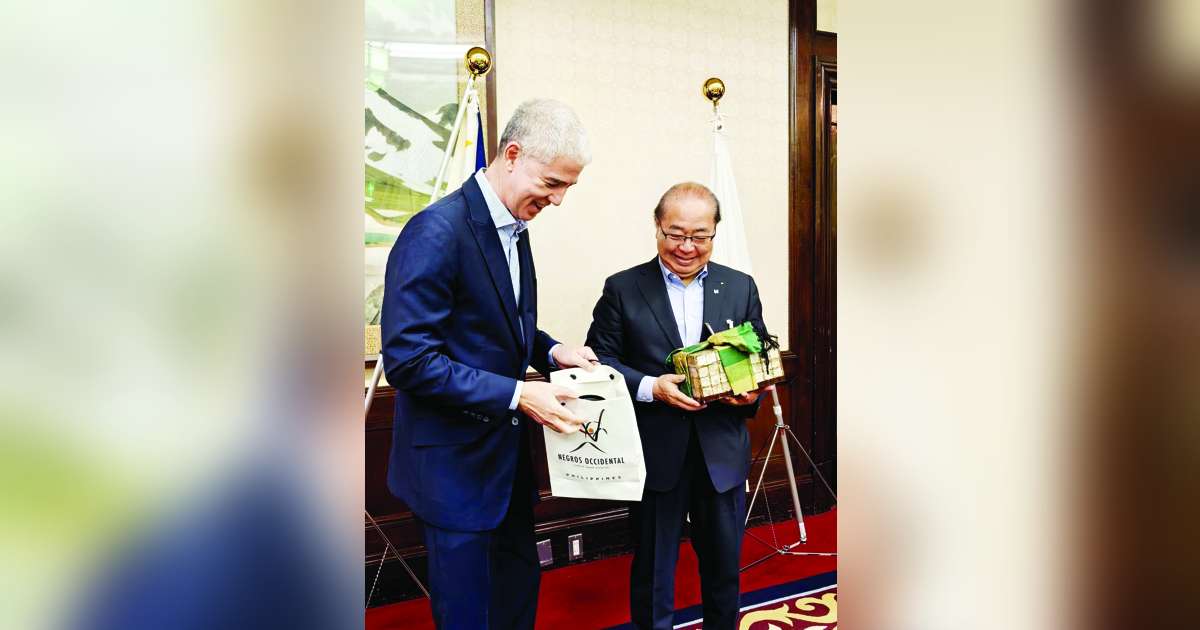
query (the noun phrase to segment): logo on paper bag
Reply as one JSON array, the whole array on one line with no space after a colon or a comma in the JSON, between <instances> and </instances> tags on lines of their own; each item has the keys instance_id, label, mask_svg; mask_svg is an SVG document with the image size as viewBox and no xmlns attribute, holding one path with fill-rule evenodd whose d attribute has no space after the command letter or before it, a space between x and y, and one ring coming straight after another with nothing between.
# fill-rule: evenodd
<instances>
[{"instance_id":1,"label":"logo on paper bag","mask_svg":"<svg viewBox=\"0 0 1200 630\"><path fill-rule=\"evenodd\" d=\"M607 453L597 445L599 441L601 433L606 433L609 431L601 426L605 409L602 409L597 420L593 422L585 422L583 425L583 433L586 439L568 453L574 453L587 446L589 446L601 453Z\"/></svg>"},{"instance_id":2,"label":"logo on paper bag","mask_svg":"<svg viewBox=\"0 0 1200 630\"><path fill-rule=\"evenodd\" d=\"M603 425L603 417L606 410L602 408L596 420L584 422L582 429L583 440L569 452L559 454L558 459L565 462L593 467L626 464L623 456L611 456L606 458L588 457L585 453L590 449L608 455L607 451L599 446L602 435L610 432ZM602 396L590 395L581 395L579 399L596 402L606 400ZM585 454L575 454L583 449Z\"/></svg>"}]
</instances>

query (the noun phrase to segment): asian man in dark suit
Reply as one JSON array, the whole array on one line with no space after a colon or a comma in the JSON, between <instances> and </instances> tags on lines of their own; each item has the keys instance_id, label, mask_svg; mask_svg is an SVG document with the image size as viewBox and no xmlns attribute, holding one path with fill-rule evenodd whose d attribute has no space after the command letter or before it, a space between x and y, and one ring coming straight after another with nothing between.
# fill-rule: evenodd
<instances>
[{"instance_id":1,"label":"asian man in dark suit","mask_svg":"<svg viewBox=\"0 0 1200 630\"><path fill-rule=\"evenodd\" d=\"M382 316L383 360L388 382L397 389L388 482L390 490L407 504L424 526L434 620L441 629L534 628L540 572L534 539L532 506L536 496L527 436L539 424L564 433L578 430L582 420L566 409L563 401L576 396L568 390L545 382L522 382L529 365L545 374L552 368L591 367L597 356L587 347L562 344L537 328L537 283L526 225L548 205L559 205L590 159L585 132L571 108L553 100L533 100L519 105L502 134L495 159L456 190L411 218L394 244L387 263Z\"/></svg>"},{"instance_id":2,"label":"asian man in dark suit","mask_svg":"<svg viewBox=\"0 0 1200 630\"><path fill-rule=\"evenodd\" d=\"M631 573L630 601L632 622L639 628L671 629L674 606L674 577L683 525L690 514L692 544L698 556L705 628L735 629L739 606L739 558L744 527L745 483L749 465L749 434L745 423L757 410L758 391L701 405L678 389L683 377L672 373L665 361L671 351L707 338L707 324L717 330L748 321L764 331L758 290L751 276L709 261L720 215L719 201L705 186L691 182L674 185L662 197L654 212L658 255L653 259L607 278L586 340L603 362L622 372L634 402L647 471L643 500L631 508L635 553Z\"/></svg>"}]
</instances>

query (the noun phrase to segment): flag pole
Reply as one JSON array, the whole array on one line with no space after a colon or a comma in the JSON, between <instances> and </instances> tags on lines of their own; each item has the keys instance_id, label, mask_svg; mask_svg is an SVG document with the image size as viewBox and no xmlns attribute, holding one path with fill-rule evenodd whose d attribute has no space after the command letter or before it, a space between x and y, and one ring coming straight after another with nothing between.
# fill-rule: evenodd
<instances>
[{"instance_id":1,"label":"flag pole","mask_svg":"<svg viewBox=\"0 0 1200 630\"><path fill-rule=\"evenodd\" d=\"M455 119L448 138L442 161L437 174L430 201L435 201L441 197L441 189L445 182L445 176L465 115L473 96L475 75L468 78L463 98L458 107Z\"/></svg>"},{"instance_id":2,"label":"flag pole","mask_svg":"<svg viewBox=\"0 0 1200 630\"><path fill-rule=\"evenodd\" d=\"M491 54L485 49L477 46L468 50L464 58L466 69L470 75L451 130L432 192L431 201L435 201L442 196L441 189L445 184L446 171L464 121L471 100L478 102L478 94L475 88L477 81L489 72L492 66Z\"/></svg>"}]
</instances>

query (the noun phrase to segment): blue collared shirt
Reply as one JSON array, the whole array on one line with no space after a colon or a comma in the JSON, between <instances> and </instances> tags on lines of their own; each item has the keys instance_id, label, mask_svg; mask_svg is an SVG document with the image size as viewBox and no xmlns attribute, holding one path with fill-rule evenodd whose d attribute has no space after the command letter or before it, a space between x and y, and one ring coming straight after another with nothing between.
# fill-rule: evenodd
<instances>
[{"instance_id":1,"label":"blue collared shirt","mask_svg":"<svg viewBox=\"0 0 1200 630\"><path fill-rule=\"evenodd\" d=\"M479 169L475 174L475 179L480 188L494 224L505 256L507 260L511 283L513 287L515 301L519 310L520 298L520 267L517 246L521 235L527 228L527 222L515 218L499 198L484 174L486 169ZM524 382L517 380L513 396L508 410L515 410L519 401ZM553 358L553 351L557 344L549 351L549 363L553 366L557 367Z\"/></svg>"},{"instance_id":2,"label":"blue collared shirt","mask_svg":"<svg viewBox=\"0 0 1200 630\"><path fill-rule=\"evenodd\" d=\"M527 222L514 217L501 201L488 182L484 174L486 169L480 169L474 176L480 187L491 217L495 225L508 265L516 304L520 304L520 272L519 257L517 253L517 244L521 235L527 228Z\"/></svg>"},{"instance_id":3,"label":"blue collared shirt","mask_svg":"<svg viewBox=\"0 0 1200 630\"><path fill-rule=\"evenodd\" d=\"M667 268L661 258L657 259L663 278L679 335L685 347L699 342L702 334L704 295L704 286L708 271L705 265L690 284L685 285L679 276ZM644 376L639 385L636 400L643 402L653 402L653 387L656 377Z\"/></svg>"}]
</instances>

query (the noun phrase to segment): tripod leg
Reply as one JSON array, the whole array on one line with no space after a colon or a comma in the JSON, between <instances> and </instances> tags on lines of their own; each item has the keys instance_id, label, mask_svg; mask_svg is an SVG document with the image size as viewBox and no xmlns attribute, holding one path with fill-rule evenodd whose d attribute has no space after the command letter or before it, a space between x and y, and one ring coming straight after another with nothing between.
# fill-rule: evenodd
<instances>
[{"instance_id":1,"label":"tripod leg","mask_svg":"<svg viewBox=\"0 0 1200 630\"><path fill-rule=\"evenodd\" d=\"M369 609L370 606L370 602L372 598L382 571L383 565L386 558L387 549L386 547L380 559L380 564L378 568L370 590L367 597L366 605Z\"/></svg>"},{"instance_id":2,"label":"tripod leg","mask_svg":"<svg viewBox=\"0 0 1200 630\"><path fill-rule=\"evenodd\" d=\"M826 488L829 493L833 498L836 503L838 497L830 485L798 438L789 428L788 433L796 443L797 446L805 456L809 463L810 467Z\"/></svg>"},{"instance_id":3,"label":"tripod leg","mask_svg":"<svg viewBox=\"0 0 1200 630\"><path fill-rule=\"evenodd\" d=\"M763 460L762 468L749 504L747 508L744 523L744 527L748 522L751 514L757 497L762 487L767 467L777 439L779 436L779 430L774 431L768 447L766 456Z\"/></svg>"},{"instance_id":4,"label":"tripod leg","mask_svg":"<svg viewBox=\"0 0 1200 630\"><path fill-rule=\"evenodd\" d=\"M807 535L802 513L788 442L786 436L782 441L784 460L788 478L788 482L793 504L795 516L799 531L801 544L807 542ZM781 407L776 389L773 385L770 389L772 396L773 408L776 415L778 427L787 430L783 420Z\"/></svg>"},{"instance_id":5,"label":"tripod leg","mask_svg":"<svg viewBox=\"0 0 1200 630\"><path fill-rule=\"evenodd\" d=\"M783 447L784 459L789 481L789 487L795 512L795 516L799 531L801 543L807 542L807 535L799 499L791 458L790 450L786 439L782 441Z\"/></svg>"},{"instance_id":6,"label":"tripod leg","mask_svg":"<svg viewBox=\"0 0 1200 630\"><path fill-rule=\"evenodd\" d=\"M376 582L382 569L383 562L386 558L387 551L390 549L396 558L409 576L419 588L426 598L430 597L429 592L391 542L390 538L384 533L370 513L365 511L366 518L370 521L372 527L383 540L385 544L385 548L380 560L381 564L376 577ZM368 603L374 590L374 584L372 590L368 597Z\"/></svg>"}]
</instances>

